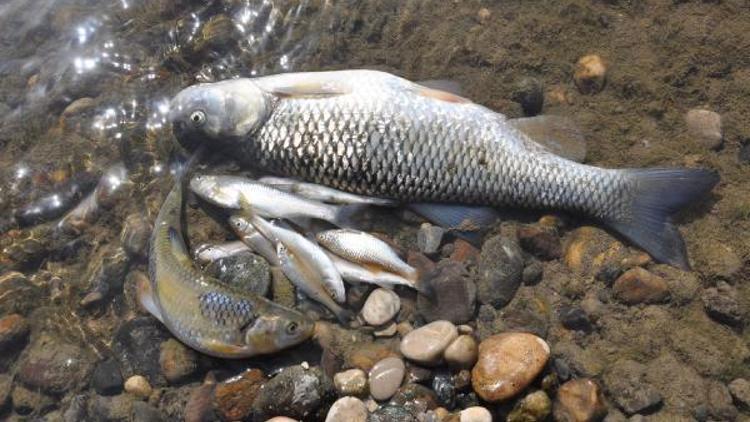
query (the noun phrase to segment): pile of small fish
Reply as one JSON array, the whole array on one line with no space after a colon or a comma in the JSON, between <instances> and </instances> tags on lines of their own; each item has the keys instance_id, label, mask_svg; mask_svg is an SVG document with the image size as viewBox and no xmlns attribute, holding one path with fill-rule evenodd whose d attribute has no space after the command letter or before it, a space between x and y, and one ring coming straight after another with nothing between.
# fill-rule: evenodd
<instances>
[{"instance_id":1,"label":"pile of small fish","mask_svg":"<svg viewBox=\"0 0 750 422\"><path fill-rule=\"evenodd\" d=\"M263 178L258 181L236 176L196 175L189 181L190 190L206 202L230 211L229 223L240 240L219 245L203 244L194 249L195 260L203 264L248 250L258 254L280 270L298 290L329 309L342 324L348 324L354 314L342 306L346 298L344 282L373 284L386 288L401 286L418 289L418 271L404 261L386 242L368 233L349 228L353 216L369 205L395 206L391 201L354 195L330 188L289 179ZM139 299L144 307L167 326L183 342L205 353L222 357L245 357L272 352L301 342L312 336L314 324L298 312L278 305L259 295L227 286L203 274L190 260L180 229L183 188L179 182L167 198L156 221L150 256L151 285L139 285ZM321 221L337 227L319 231L308 237L300 227L311 227L310 221Z\"/></svg>"},{"instance_id":2,"label":"pile of small fish","mask_svg":"<svg viewBox=\"0 0 750 422\"><path fill-rule=\"evenodd\" d=\"M303 183L288 179L264 178L257 181L235 176L200 176L192 178L190 185L192 191L211 204L231 210L230 225L245 247L262 256L273 266L278 266L289 280L301 291L333 312L342 324L351 318L350 312L339 306L346 299L344 282L373 284L388 288L398 285L416 288L417 271L402 260L387 243L368 233L348 228L319 231L312 240L293 229L290 224L272 223L264 218L286 219L298 226L306 226L306 220L317 219L339 226L347 226L352 215L368 204L389 205L385 201L357 196L321 186ZM218 258L222 252L235 253L244 249L233 243L229 248L204 246L197 251L204 262L207 257Z\"/></svg>"}]
</instances>

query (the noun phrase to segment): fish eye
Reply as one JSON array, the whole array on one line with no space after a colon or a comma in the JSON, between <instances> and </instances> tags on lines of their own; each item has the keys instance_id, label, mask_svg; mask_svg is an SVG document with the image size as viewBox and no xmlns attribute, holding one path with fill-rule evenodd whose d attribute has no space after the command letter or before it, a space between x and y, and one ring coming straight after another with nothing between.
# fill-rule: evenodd
<instances>
[{"instance_id":1,"label":"fish eye","mask_svg":"<svg viewBox=\"0 0 750 422\"><path fill-rule=\"evenodd\" d=\"M295 322L291 322L287 325L286 330L287 334L293 335L296 334L299 328L298 324Z\"/></svg>"},{"instance_id":2,"label":"fish eye","mask_svg":"<svg viewBox=\"0 0 750 422\"><path fill-rule=\"evenodd\" d=\"M190 116L190 120L195 127L197 127L201 126L205 123L206 117L206 115L204 111L200 110L197 110L192 112Z\"/></svg>"}]
</instances>

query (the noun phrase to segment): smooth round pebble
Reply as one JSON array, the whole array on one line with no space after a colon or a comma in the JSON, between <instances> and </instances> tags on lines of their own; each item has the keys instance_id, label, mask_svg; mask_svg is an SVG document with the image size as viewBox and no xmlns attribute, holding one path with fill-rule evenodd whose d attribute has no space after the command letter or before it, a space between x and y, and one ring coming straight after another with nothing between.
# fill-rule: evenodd
<instances>
[{"instance_id":1,"label":"smooth round pebble","mask_svg":"<svg viewBox=\"0 0 750 422\"><path fill-rule=\"evenodd\" d=\"M368 411L366 405L359 399L351 396L347 396L339 399L332 405L327 414L325 421L328 422L366 422L368 417Z\"/></svg>"},{"instance_id":2,"label":"smooth round pebble","mask_svg":"<svg viewBox=\"0 0 750 422\"><path fill-rule=\"evenodd\" d=\"M379 330L374 331L373 334L376 337L390 337L394 336L397 332L397 325L395 322L391 322L383 328Z\"/></svg>"},{"instance_id":3,"label":"smooth round pebble","mask_svg":"<svg viewBox=\"0 0 750 422\"><path fill-rule=\"evenodd\" d=\"M143 398L148 398L152 392L152 388L147 379L140 375L135 375L128 378L125 382L124 387L125 391L136 396Z\"/></svg>"},{"instance_id":4,"label":"smooth round pebble","mask_svg":"<svg viewBox=\"0 0 750 422\"><path fill-rule=\"evenodd\" d=\"M568 381L559 387L555 403L553 407L554 419L559 420L585 421L596 420L607 413L607 409L602 399L602 395L597 383L590 379L582 378Z\"/></svg>"},{"instance_id":5,"label":"smooth round pebble","mask_svg":"<svg viewBox=\"0 0 750 422\"><path fill-rule=\"evenodd\" d=\"M471 335L460 335L447 347L444 353L444 360L450 365L459 368L471 368L476 363L478 351L478 347L476 341Z\"/></svg>"},{"instance_id":6,"label":"smooth round pebble","mask_svg":"<svg viewBox=\"0 0 750 422\"><path fill-rule=\"evenodd\" d=\"M437 363L450 343L458 337L458 331L454 324L448 321L440 320L425 325L408 333L402 340L400 346L400 350L403 355L410 360L424 364L433 364Z\"/></svg>"},{"instance_id":7,"label":"smooth round pebble","mask_svg":"<svg viewBox=\"0 0 750 422\"><path fill-rule=\"evenodd\" d=\"M393 396L401 384L406 370L404 362L400 358L390 357L377 362L370 371L369 375L370 393L373 398L380 401L388 399Z\"/></svg>"},{"instance_id":8,"label":"smooth round pebble","mask_svg":"<svg viewBox=\"0 0 750 422\"><path fill-rule=\"evenodd\" d=\"M472 385L475 392L484 400L490 402L499 402L513 397L530 384L543 369L550 355L550 348L544 340L532 334L517 332L512 332L491 336L482 341L479 346L478 360L472 371Z\"/></svg>"},{"instance_id":9,"label":"smooth round pebble","mask_svg":"<svg viewBox=\"0 0 750 422\"><path fill-rule=\"evenodd\" d=\"M295 419L283 416L278 416L266 420L265 422L300 422Z\"/></svg>"},{"instance_id":10,"label":"smooth round pebble","mask_svg":"<svg viewBox=\"0 0 750 422\"><path fill-rule=\"evenodd\" d=\"M692 136L703 145L711 149L718 149L722 144L723 138L721 116L717 113L709 110L701 109L691 109L685 115L685 121L688 129Z\"/></svg>"},{"instance_id":11,"label":"smooth round pebble","mask_svg":"<svg viewBox=\"0 0 750 422\"><path fill-rule=\"evenodd\" d=\"M475 406L464 409L460 413L460 422L492 422L492 416L490 412L486 408L479 406Z\"/></svg>"},{"instance_id":12,"label":"smooth round pebble","mask_svg":"<svg viewBox=\"0 0 750 422\"><path fill-rule=\"evenodd\" d=\"M362 311L362 316L367 323L372 326L380 326L391 320L398 312L401 305L399 296L391 290L379 288L372 292L365 302Z\"/></svg>"},{"instance_id":13,"label":"smooth round pebble","mask_svg":"<svg viewBox=\"0 0 750 422\"><path fill-rule=\"evenodd\" d=\"M339 394L343 396L361 396L367 391L367 374L361 369L356 368L340 372L334 375L333 382L334 380L334 386Z\"/></svg>"}]
</instances>

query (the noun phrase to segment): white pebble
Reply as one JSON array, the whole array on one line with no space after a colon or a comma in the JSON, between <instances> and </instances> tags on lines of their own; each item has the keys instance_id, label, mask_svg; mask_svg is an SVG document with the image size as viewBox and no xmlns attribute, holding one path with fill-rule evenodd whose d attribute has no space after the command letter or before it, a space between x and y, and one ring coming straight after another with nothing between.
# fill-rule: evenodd
<instances>
[{"instance_id":1,"label":"white pebble","mask_svg":"<svg viewBox=\"0 0 750 422\"><path fill-rule=\"evenodd\" d=\"M400 299L397 294L390 290L382 288L378 288L371 293L364 305L362 311L362 315L367 324L374 326L379 326L384 324L392 319L397 314L400 309Z\"/></svg>"}]
</instances>

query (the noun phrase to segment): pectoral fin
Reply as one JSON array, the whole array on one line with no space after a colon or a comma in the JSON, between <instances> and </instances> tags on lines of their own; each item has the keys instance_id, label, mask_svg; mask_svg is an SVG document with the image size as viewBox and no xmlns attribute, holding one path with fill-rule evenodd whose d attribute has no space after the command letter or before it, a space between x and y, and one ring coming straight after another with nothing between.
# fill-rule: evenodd
<instances>
[{"instance_id":1,"label":"pectoral fin","mask_svg":"<svg viewBox=\"0 0 750 422\"><path fill-rule=\"evenodd\" d=\"M143 277L138 277L136 284L136 292L138 301L143 308L161 322L164 322L161 312L155 300L154 294L149 280Z\"/></svg>"}]
</instances>

